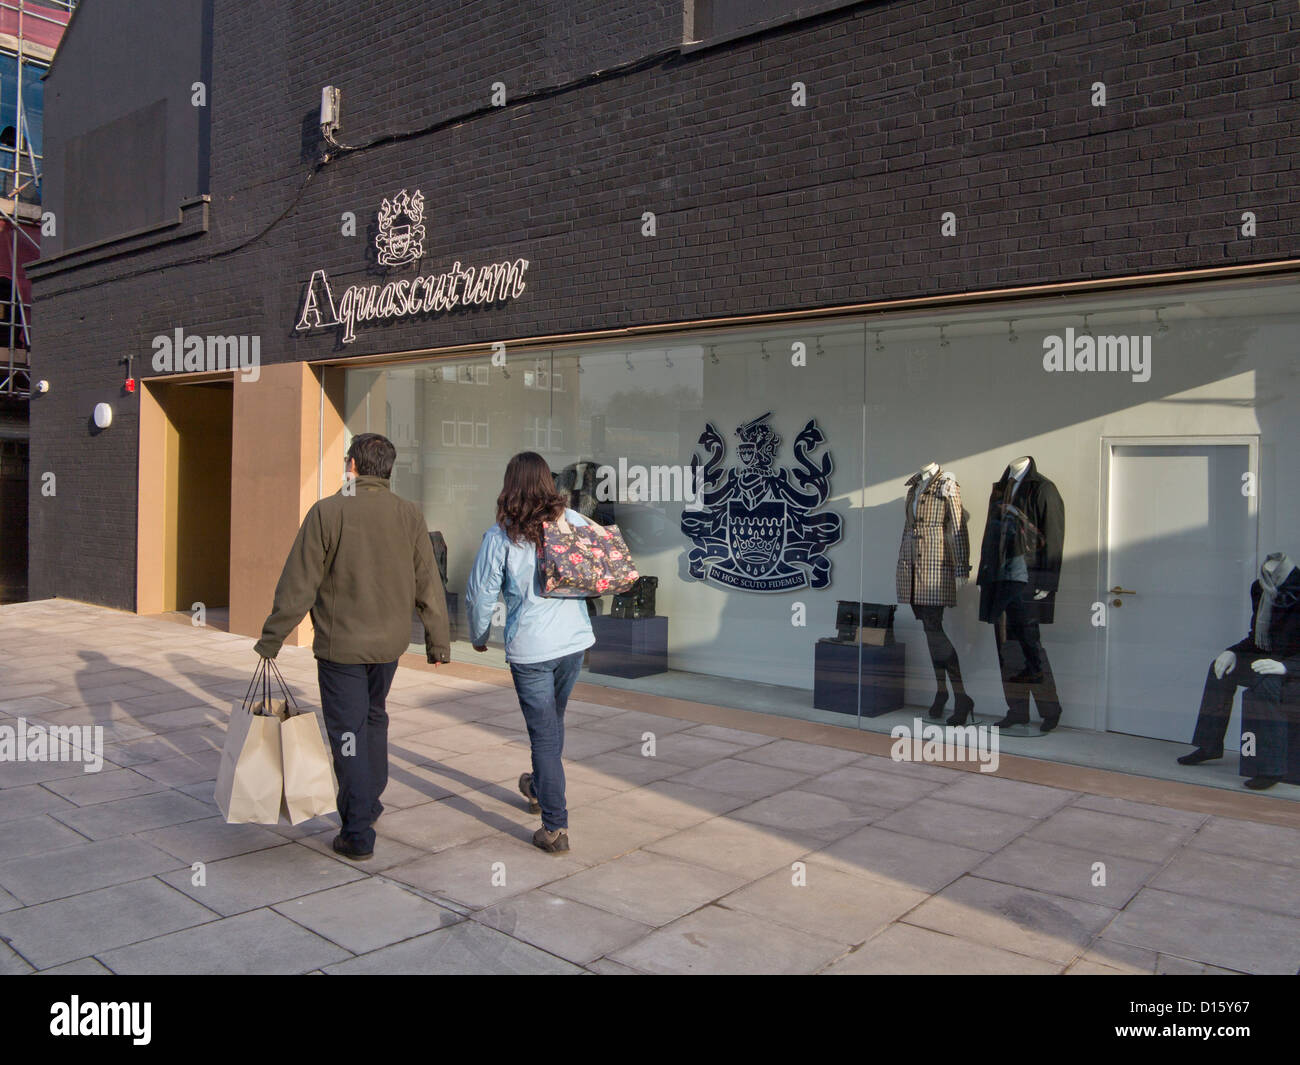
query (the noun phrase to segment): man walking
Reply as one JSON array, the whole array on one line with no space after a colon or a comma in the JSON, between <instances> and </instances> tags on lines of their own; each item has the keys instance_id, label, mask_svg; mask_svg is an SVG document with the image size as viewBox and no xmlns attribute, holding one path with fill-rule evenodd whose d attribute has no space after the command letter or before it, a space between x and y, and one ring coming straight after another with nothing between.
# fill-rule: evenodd
<instances>
[{"instance_id":1,"label":"man walking","mask_svg":"<svg viewBox=\"0 0 1300 1065\"><path fill-rule=\"evenodd\" d=\"M401 655L408 647L413 606L423 621L428 661L435 664L451 660L445 594L423 514L415 504L391 493L389 480L397 451L383 435L368 433L354 437L347 453L348 482L338 493L314 503L303 522L276 587L273 607L254 650L267 659L276 657L287 635L310 609L322 707L333 754L342 831L332 842L334 851L356 861L372 857L375 839L373 824L383 810L380 800L388 778L386 697Z\"/></svg>"}]
</instances>

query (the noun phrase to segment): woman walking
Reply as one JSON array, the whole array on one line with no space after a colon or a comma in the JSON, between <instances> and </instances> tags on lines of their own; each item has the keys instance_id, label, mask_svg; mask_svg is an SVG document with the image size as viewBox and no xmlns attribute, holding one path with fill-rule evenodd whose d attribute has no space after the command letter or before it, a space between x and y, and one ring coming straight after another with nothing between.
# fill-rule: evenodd
<instances>
[{"instance_id":1,"label":"woman walking","mask_svg":"<svg viewBox=\"0 0 1300 1065\"><path fill-rule=\"evenodd\" d=\"M485 651L494 607L500 593L506 603L505 652L530 739L533 772L521 775L518 788L529 802L530 812L541 812L543 826L534 834L533 843L547 852L569 851L568 822L562 760L565 706L582 664L583 652L595 642L584 599L543 598L537 574L537 556L543 542L543 524L563 517L573 527L587 524L585 517L566 507L544 458L535 452L520 452L509 461L497 506L496 522L484 536L466 588L471 641L476 651Z\"/></svg>"}]
</instances>

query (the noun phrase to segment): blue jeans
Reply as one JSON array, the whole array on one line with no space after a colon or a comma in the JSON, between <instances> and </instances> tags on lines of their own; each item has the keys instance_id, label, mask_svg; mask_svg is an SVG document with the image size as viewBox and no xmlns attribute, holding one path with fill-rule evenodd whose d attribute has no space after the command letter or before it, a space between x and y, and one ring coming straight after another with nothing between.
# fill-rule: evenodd
<instances>
[{"instance_id":1,"label":"blue jeans","mask_svg":"<svg viewBox=\"0 0 1300 1065\"><path fill-rule=\"evenodd\" d=\"M542 826L549 831L568 828L568 819L565 798L565 777L562 762L564 735L564 711L582 664L583 651L537 663L511 663L511 673L529 734L532 757L532 787L542 811Z\"/></svg>"}]
</instances>

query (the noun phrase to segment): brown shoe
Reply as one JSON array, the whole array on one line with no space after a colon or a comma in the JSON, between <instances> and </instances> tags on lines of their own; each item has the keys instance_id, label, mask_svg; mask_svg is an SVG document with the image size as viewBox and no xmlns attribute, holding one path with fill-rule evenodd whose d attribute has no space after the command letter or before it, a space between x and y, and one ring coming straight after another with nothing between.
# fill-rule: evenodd
<instances>
[{"instance_id":1,"label":"brown shoe","mask_svg":"<svg viewBox=\"0 0 1300 1065\"><path fill-rule=\"evenodd\" d=\"M529 801L528 811L533 814L537 814L541 812L540 804L538 802L532 787L532 777L530 773L525 773L520 776L518 783L519 792Z\"/></svg>"},{"instance_id":2,"label":"brown shoe","mask_svg":"<svg viewBox=\"0 0 1300 1065\"><path fill-rule=\"evenodd\" d=\"M569 851L570 847L567 829L560 829L553 832L542 827L537 830L533 837L533 843L541 849L550 853L565 852Z\"/></svg>"}]
</instances>

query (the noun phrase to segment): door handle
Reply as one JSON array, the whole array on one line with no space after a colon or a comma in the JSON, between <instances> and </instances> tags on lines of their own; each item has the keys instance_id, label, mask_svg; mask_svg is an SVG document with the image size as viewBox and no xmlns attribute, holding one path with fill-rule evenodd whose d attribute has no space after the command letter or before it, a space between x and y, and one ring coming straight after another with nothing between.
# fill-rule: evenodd
<instances>
[{"instance_id":1,"label":"door handle","mask_svg":"<svg viewBox=\"0 0 1300 1065\"><path fill-rule=\"evenodd\" d=\"M1121 585L1117 585L1109 590L1111 594L1120 595L1135 595L1137 594L1135 590L1129 590L1123 589Z\"/></svg>"}]
</instances>

